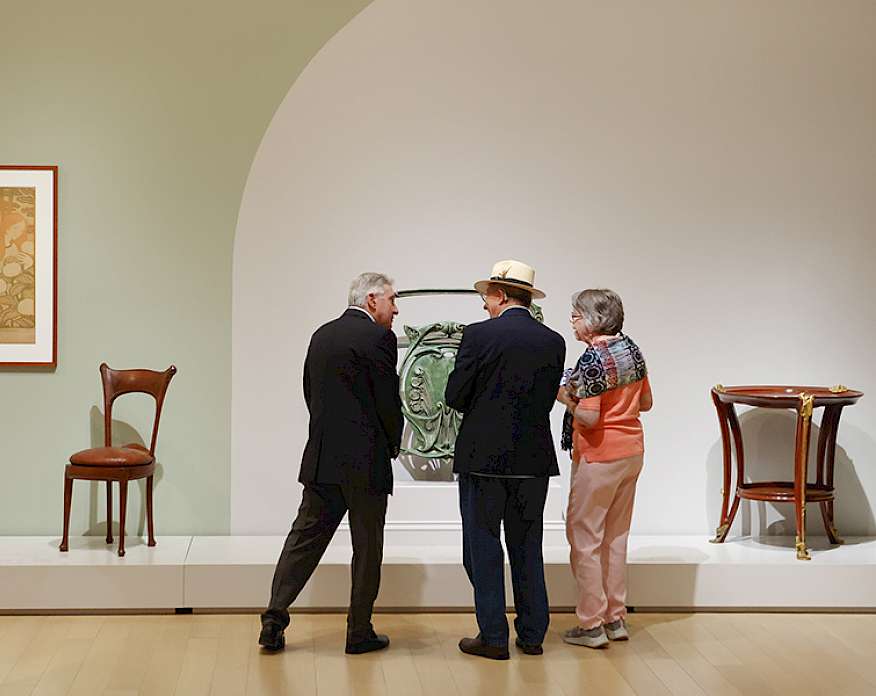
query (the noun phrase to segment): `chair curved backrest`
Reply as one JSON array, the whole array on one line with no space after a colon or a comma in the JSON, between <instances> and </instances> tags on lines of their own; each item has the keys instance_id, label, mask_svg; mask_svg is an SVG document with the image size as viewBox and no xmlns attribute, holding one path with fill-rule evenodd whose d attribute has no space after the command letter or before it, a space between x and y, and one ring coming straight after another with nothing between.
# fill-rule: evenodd
<instances>
[{"instance_id":1,"label":"chair curved backrest","mask_svg":"<svg viewBox=\"0 0 876 696\"><path fill-rule=\"evenodd\" d=\"M101 363L100 370L103 385L104 399L105 434L104 442L106 447L111 447L112 439L111 431L113 403L117 397L130 393L145 393L150 395L155 399L156 405L149 452L154 457L161 412L167 389L172 378L177 372L177 368L172 365L166 370L162 372L143 369L113 370L105 363Z\"/></svg>"}]
</instances>

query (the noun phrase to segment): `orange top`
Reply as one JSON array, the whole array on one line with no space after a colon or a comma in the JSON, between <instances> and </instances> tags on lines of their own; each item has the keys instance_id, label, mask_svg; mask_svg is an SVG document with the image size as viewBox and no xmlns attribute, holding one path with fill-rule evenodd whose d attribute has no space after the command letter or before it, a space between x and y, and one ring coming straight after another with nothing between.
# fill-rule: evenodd
<instances>
[{"instance_id":1,"label":"orange top","mask_svg":"<svg viewBox=\"0 0 876 696\"><path fill-rule=\"evenodd\" d=\"M643 380L608 391L598 396L581 399L578 405L580 409L599 412L599 419L595 426L586 429L579 421L574 421L573 434L573 460L577 462L583 459L588 462L604 462L613 461L644 453L644 440L642 424L639 418L641 398L650 396L650 385L647 375Z\"/></svg>"}]
</instances>

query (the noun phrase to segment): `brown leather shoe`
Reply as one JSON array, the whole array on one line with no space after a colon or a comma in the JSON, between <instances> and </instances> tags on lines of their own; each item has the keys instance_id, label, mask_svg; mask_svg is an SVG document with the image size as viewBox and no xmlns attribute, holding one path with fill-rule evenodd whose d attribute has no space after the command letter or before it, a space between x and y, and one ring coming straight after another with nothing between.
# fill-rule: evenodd
<instances>
[{"instance_id":1,"label":"brown leather shoe","mask_svg":"<svg viewBox=\"0 0 876 696\"><path fill-rule=\"evenodd\" d=\"M267 623L263 625L258 642L267 652L277 652L283 650L285 646L284 629L280 626L274 623Z\"/></svg>"},{"instance_id":2,"label":"brown leather shoe","mask_svg":"<svg viewBox=\"0 0 876 696\"><path fill-rule=\"evenodd\" d=\"M517 648L527 655L542 655L544 651L541 644L528 644L521 641L519 637L515 641Z\"/></svg>"},{"instance_id":3,"label":"brown leather shoe","mask_svg":"<svg viewBox=\"0 0 876 696\"><path fill-rule=\"evenodd\" d=\"M492 646L484 644L479 637L473 638L464 638L459 641L459 649L464 653L496 660L506 660L510 657L507 645L505 646Z\"/></svg>"},{"instance_id":4,"label":"brown leather shoe","mask_svg":"<svg viewBox=\"0 0 876 696\"><path fill-rule=\"evenodd\" d=\"M347 642L345 650L345 654L362 654L384 649L388 647L390 643L388 636L381 634L372 633L371 637L364 640L353 643Z\"/></svg>"}]
</instances>

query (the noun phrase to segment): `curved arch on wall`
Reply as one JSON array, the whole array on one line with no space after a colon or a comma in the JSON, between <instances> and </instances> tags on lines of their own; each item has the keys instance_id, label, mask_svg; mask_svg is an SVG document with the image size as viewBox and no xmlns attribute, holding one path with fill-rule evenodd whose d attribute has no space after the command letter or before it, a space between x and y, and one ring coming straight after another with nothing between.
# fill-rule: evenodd
<instances>
[{"instance_id":1,"label":"curved arch on wall","mask_svg":"<svg viewBox=\"0 0 876 696\"><path fill-rule=\"evenodd\" d=\"M235 238L233 278L232 533L285 533L296 508L298 465L308 426L299 378L308 340L314 328L342 311L349 279L362 270L387 271L401 287L468 287L499 258L518 257L537 267L546 321L566 334L570 359L579 349L567 327L568 297L583 286L611 286L624 296L628 327L647 355L659 408L646 419L648 459L637 503L636 529L653 533L707 533L718 517L720 486L718 432L705 395L714 382L853 382L836 374L832 355L844 354L873 379L871 361L832 332L819 333L819 353L801 353L800 305L828 308L851 322L874 311L863 299L873 290L864 247L875 212L865 182L876 168L876 154L859 146L876 118L876 91L862 68L876 53L862 18L785 0L766 9L755 3L705 4L692 0L649 6L629 0L609 4L584 0L376 0L330 40L293 85L265 134L246 184ZM862 402L843 423L849 460L873 458L876 445L863 431L869 405ZM815 287L799 269L815 268L838 247L848 252L842 285ZM679 353L676 323L682 316L696 322L696 365ZM874 525L865 494L840 525L862 534ZM416 493L406 487L389 506L404 518ZM759 343L733 339L743 335L769 335L769 352L784 359L767 361ZM745 283L724 282L718 268L745 268ZM876 473L861 470L857 493L876 488ZM673 490L666 493L665 472L672 471Z\"/></svg>"}]
</instances>

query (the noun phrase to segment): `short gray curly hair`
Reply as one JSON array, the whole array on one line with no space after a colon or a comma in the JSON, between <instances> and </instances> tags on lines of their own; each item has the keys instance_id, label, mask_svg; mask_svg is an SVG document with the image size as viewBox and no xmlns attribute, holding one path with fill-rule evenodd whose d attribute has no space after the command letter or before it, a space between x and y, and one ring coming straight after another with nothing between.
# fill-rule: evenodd
<instances>
[{"instance_id":1,"label":"short gray curly hair","mask_svg":"<svg viewBox=\"0 0 876 696\"><path fill-rule=\"evenodd\" d=\"M348 306L365 307L368 294L372 293L378 295L384 295L386 285L390 286L394 285L394 280L383 274L370 272L365 272L357 276L351 283L348 298Z\"/></svg>"},{"instance_id":2,"label":"short gray curly hair","mask_svg":"<svg viewBox=\"0 0 876 696\"><path fill-rule=\"evenodd\" d=\"M620 296L612 290L606 289L587 289L573 294L572 299L572 305L581 315L586 328L592 335L612 335L622 332L624 320L624 310Z\"/></svg>"}]
</instances>

